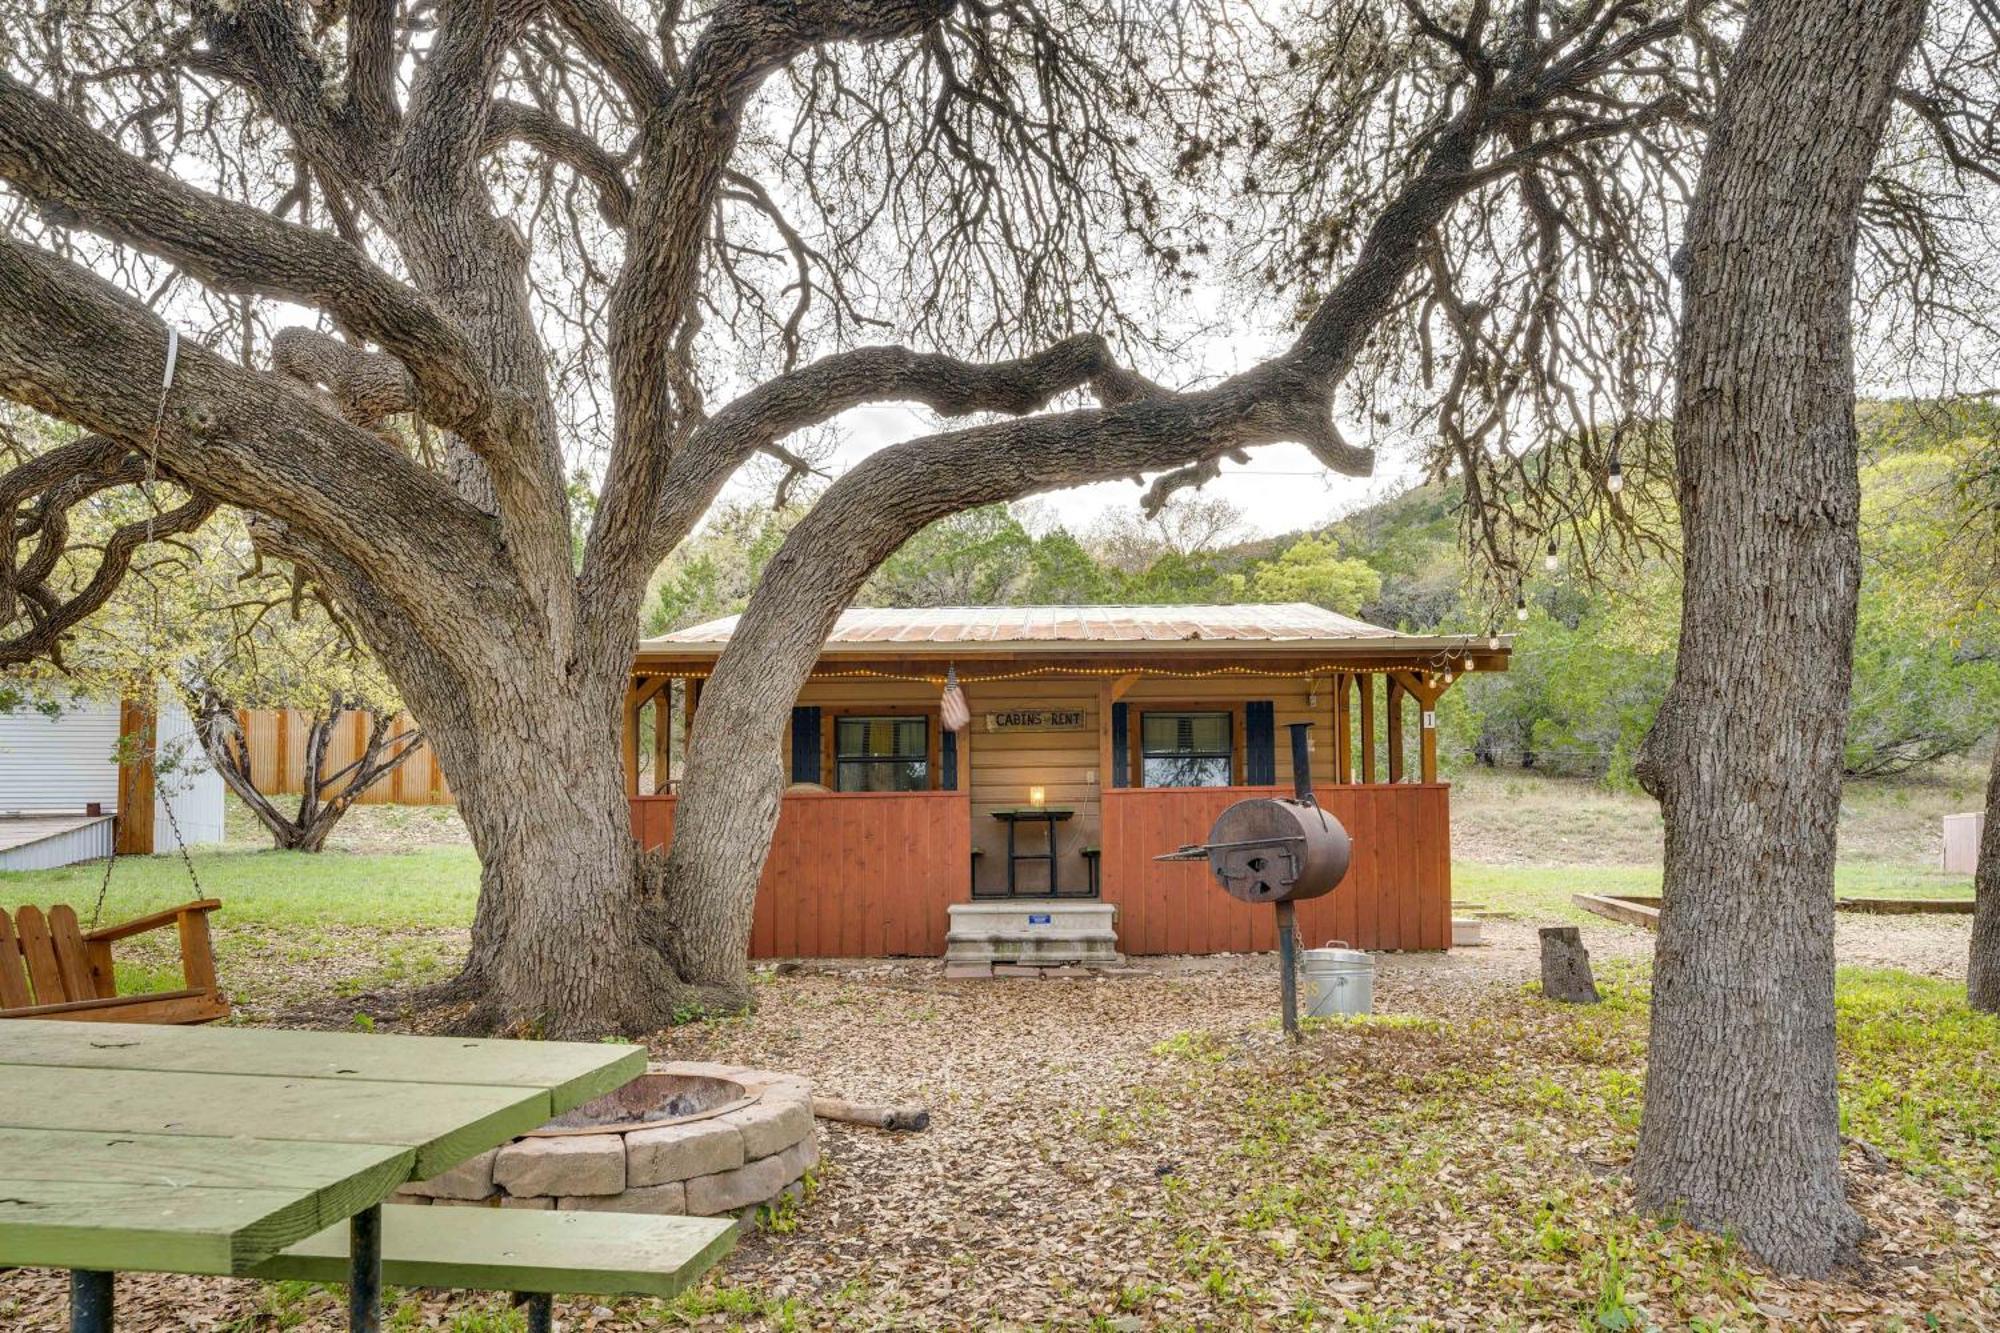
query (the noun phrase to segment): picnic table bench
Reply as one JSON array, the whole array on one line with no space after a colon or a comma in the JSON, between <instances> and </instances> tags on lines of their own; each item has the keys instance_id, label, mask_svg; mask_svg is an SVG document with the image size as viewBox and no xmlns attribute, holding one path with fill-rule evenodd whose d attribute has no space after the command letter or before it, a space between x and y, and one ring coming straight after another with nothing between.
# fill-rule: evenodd
<instances>
[{"instance_id":1,"label":"picnic table bench","mask_svg":"<svg viewBox=\"0 0 2000 1333\"><path fill-rule=\"evenodd\" d=\"M347 1279L352 1328L378 1330L382 1277L423 1285L489 1286L531 1295L531 1322L546 1325L549 1293L666 1292L709 1267L734 1241L734 1223L713 1219L381 1207L383 1199L407 1181L427 1179L618 1086L645 1070L645 1050L631 1046L23 1020L0 1023L0 1265L71 1268L73 1329L110 1329L114 1271Z\"/></svg>"}]
</instances>

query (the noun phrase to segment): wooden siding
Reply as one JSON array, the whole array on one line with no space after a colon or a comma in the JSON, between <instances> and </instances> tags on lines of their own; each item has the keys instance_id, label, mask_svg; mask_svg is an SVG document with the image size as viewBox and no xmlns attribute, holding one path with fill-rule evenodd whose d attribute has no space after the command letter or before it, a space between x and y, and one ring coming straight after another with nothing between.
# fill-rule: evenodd
<instances>
[{"instance_id":1,"label":"wooden siding","mask_svg":"<svg viewBox=\"0 0 2000 1333\"><path fill-rule=\"evenodd\" d=\"M1212 878L1205 861L1160 863L1153 856L1205 840L1216 816L1230 803L1253 796L1284 794L1286 788L1130 789L1105 793L1102 897L1118 906L1119 950L1131 955L1262 951L1276 948L1274 912L1231 899ZM1443 949L1450 938L1449 786L1407 783L1393 786L1330 785L1318 789L1320 803L1344 824L1355 846L1349 873L1335 892L1298 905L1302 945L1313 948L1336 938L1362 949Z\"/></svg>"},{"instance_id":2,"label":"wooden siding","mask_svg":"<svg viewBox=\"0 0 2000 1333\"><path fill-rule=\"evenodd\" d=\"M970 821L966 798L958 792L885 794L787 794L757 893L750 948L752 958L942 956L950 903L966 901ZM634 833L643 848L663 848L671 842L675 797L642 795L630 798Z\"/></svg>"},{"instance_id":3,"label":"wooden siding","mask_svg":"<svg viewBox=\"0 0 2000 1333\"><path fill-rule=\"evenodd\" d=\"M311 716L300 709L247 709L237 711L250 753L253 779L258 789L268 795L297 793L302 791L307 732ZM430 746L422 742L404 762L358 797L359 803L450 804L455 803ZM367 716L357 711L346 714L335 727L325 750L322 771L331 775L352 762L366 742ZM400 736L415 728L408 715L396 718L392 734Z\"/></svg>"}]
</instances>

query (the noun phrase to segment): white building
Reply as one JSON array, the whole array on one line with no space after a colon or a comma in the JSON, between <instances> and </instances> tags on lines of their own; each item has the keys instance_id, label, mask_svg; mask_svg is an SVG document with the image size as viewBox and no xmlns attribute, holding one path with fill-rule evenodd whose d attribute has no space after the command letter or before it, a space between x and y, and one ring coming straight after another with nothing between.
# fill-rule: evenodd
<instances>
[{"instance_id":1,"label":"white building","mask_svg":"<svg viewBox=\"0 0 2000 1333\"><path fill-rule=\"evenodd\" d=\"M0 713L0 870L39 869L102 857L110 852L120 797L120 708L117 700L71 700L54 716L29 706ZM199 746L190 715L171 691L161 690L154 753L153 852L177 851L176 831L190 845L220 843L223 838L224 785Z\"/></svg>"}]
</instances>

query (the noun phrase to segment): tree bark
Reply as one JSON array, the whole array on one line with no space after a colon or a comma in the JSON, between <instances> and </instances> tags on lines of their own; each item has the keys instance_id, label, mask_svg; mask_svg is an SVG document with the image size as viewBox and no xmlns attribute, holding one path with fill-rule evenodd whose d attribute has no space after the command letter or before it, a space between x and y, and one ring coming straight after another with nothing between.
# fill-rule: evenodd
<instances>
[{"instance_id":1,"label":"tree bark","mask_svg":"<svg viewBox=\"0 0 2000 1333\"><path fill-rule=\"evenodd\" d=\"M1634 1174L1640 1208L1733 1234L1776 1268L1819 1275L1844 1258L1866 1228L1846 1200L1839 1158L1834 997L1833 874L1843 741L1859 583L1857 450L1850 329L1857 216L1895 83L1922 21L1922 0L1772 0L1753 11L1727 76L1689 225L1675 430L1685 554L1685 589L1677 672L1642 758L1641 778L1662 803L1666 829L1664 903L1654 971L1649 1066Z\"/></svg>"},{"instance_id":2,"label":"tree bark","mask_svg":"<svg viewBox=\"0 0 2000 1333\"><path fill-rule=\"evenodd\" d=\"M2000 1014L2000 741L1996 741L1992 769L1985 800L1985 823L1975 871L1975 906L1968 967L1968 1003L1972 1009Z\"/></svg>"}]
</instances>

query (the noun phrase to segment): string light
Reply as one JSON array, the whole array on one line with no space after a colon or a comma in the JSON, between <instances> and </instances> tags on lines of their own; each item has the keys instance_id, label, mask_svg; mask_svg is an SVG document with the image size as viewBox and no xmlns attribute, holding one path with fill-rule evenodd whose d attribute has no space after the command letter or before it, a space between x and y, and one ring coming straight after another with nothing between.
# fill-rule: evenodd
<instances>
[{"instance_id":1,"label":"string light","mask_svg":"<svg viewBox=\"0 0 2000 1333\"><path fill-rule=\"evenodd\" d=\"M1608 462L1606 483L1609 491L1614 494L1621 492L1624 484L1621 463L1615 447L1609 457Z\"/></svg>"},{"instance_id":2,"label":"string light","mask_svg":"<svg viewBox=\"0 0 2000 1333\"><path fill-rule=\"evenodd\" d=\"M1524 593L1517 593L1516 609L1515 614L1518 622L1527 622L1529 614Z\"/></svg>"},{"instance_id":3,"label":"string light","mask_svg":"<svg viewBox=\"0 0 2000 1333\"><path fill-rule=\"evenodd\" d=\"M1544 560L1544 568L1551 573L1557 571L1559 564L1559 552L1556 540L1551 537Z\"/></svg>"}]
</instances>

